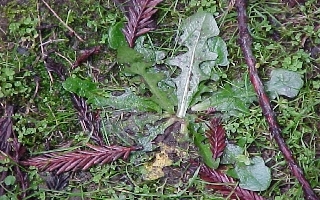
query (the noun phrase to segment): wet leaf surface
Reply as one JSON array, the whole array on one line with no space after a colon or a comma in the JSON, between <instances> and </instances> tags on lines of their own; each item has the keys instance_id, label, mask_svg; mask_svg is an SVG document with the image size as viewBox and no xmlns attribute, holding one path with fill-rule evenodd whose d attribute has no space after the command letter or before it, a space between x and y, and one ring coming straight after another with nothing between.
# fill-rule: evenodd
<instances>
[{"instance_id":1,"label":"wet leaf surface","mask_svg":"<svg viewBox=\"0 0 320 200\"><path fill-rule=\"evenodd\" d=\"M203 111L208 109L212 107L213 108L218 111L222 111L227 116L236 116L240 114L240 113L244 113L249 114L249 107L251 103L257 100L256 95L254 91L252 86L246 77L245 80L237 81L231 85L228 84L224 86L224 88L219 90L215 92L207 99L193 106L192 106L191 110L196 111Z\"/></svg>"},{"instance_id":2,"label":"wet leaf surface","mask_svg":"<svg viewBox=\"0 0 320 200\"><path fill-rule=\"evenodd\" d=\"M200 69L200 64L206 61L215 61L219 55L209 49L207 41L211 38L216 36L220 33L214 18L211 14L205 13L200 12L192 16L185 20L181 28L183 32L179 39L179 44L188 47L188 52L179 55L175 57L168 60L167 63L171 65L177 66L181 69L181 73L174 79L176 86L177 91L178 105L177 116L182 118L185 117L187 110L194 95L197 92L200 82L208 78L204 72ZM219 46L220 49L224 47Z\"/></svg>"},{"instance_id":3,"label":"wet leaf surface","mask_svg":"<svg viewBox=\"0 0 320 200\"><path fill-rule=\"evenodd\" d=\"M303 83L302 76L296 72L291 71L283 69L276 69L271 72L270 79L271 80L266 83L267 89L270 93L271 98L273 99L280 95L287 96L285 97L293 98L297 96L299 92L303 85Z\"/></svg>"},{"instance_id":4,"label":"wet leaf surface","mask_svg":"<svg viewBox=\"0 0 320 200\"><path fill-rule=\"evenodd\" d=\"M271 181L271 172L270 168L266 167L264 161L261 157L253 157L250 164L248 165L235 165L235 170L240 180L240 182L239 186L242 188L247 189L253 191L263 191L267 189L270 185Z\"/></svg>"}]
</instances>

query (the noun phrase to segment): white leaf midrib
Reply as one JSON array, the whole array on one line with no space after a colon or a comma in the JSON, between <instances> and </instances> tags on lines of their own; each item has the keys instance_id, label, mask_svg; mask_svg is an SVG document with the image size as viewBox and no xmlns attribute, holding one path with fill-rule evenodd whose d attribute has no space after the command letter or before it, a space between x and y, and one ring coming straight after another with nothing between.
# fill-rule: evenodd
<instances>
[{"instance_id":1,"label":"white leaf midrib","mask_svg":"<svg viewBox=\"0 0 320 200\"><path fill-rule=\"evenodd\" d=\"M190 78L193 70L193 65L195 58L195 54L197 46L199 40L201 35L201 31L200 30L198 35L192 49L192 52L188 70L188 74L186 78L187 79L186 82L184 89L182 98L181 105L179 108L177 115L177 117L181 118L185 117L187 108L188 91L189 91L190 82L192 78ZM206 16L205 15L202 19L201 26L203 25L204 21ZM195 32L197 30L196 28Z\"/></svg>"}]
</instances>

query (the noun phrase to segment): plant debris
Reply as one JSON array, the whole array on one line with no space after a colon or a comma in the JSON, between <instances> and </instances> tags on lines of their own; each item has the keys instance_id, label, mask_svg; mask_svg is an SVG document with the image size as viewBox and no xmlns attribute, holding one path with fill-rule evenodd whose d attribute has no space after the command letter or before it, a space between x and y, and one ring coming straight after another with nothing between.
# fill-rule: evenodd
<instances>
[{"instance_id":1,"label":"plant debris","mask_svg":"<svg viewBox=\"0 0 320 200\"><path fill-rule=\"evenodd\" d=\"M14 181L18 183L22 191L18 198L25 198L28 194L27 190L29 186L28 175L22 170L18 164L22 157L26 153L26 148L22 146L22 144L18 142L17 138L13 131L13 124L12 120L13 110L13 106L7 105L4 108L5 112L3 117L0 118L0 157L0 161L3 159L8 158L15 163L12 170L12 175L14 175L15 179L12 184L7 185L7 187L1 184L0 191L0 196L4 195L8 189L10 191L10 187L14 185ZM4 170L0 172L0 182L4 181L8 177L10 177L10 171Z\"/></svg>"},{"instance_id":2,"label":"plant debris","mask_svg":"<svg viewBox=\"0 0 320 200\"><path fill-rule=\"evenodd\" d=\"M213 159L217 159L218 158L222 155L225 148L227 144L226 141L226 136L225 131L221 123L221 119L217 118L213 118L210 122L209 126L208 124L209 129L206 133L207 138L208 138L211 145L211 150L213 154Z\"/></svg>"},{"instance_id":3,"label":"plant debris","mask_svg":"<svg viewBox=\"0 0 320 200\"><path fill-rule=\"evenodd\" d=\"M77 58L73 65L73 68L76 68L77 67L88 60L89 57L96 54L99 54L101 50L101 46L97 46L95 47L91 47L93 48L83 50L81 51L81 55Z\"/></svg>"},{"instance_id":4,"label":"plant debris","mask_svg":"<svg viewBox=\"0 0 320 200\"><path fill-rule=\"evenodd\" d=\"M209 185L208 183L207 187L214 189L225 197L231 197L232 199L249 200L263 200L265 199L261 196L252 191L240 188L234 180L234 179L216 170L212 169L207 166L203 165L202 164L199 172L200 178L210 183L214 183L216 184ZM217 184L217 183L221 183L221 185Z\"/></svg>"},{"instance_id":5,"label":"plant debris","mask_svg":"<svg viewBox=\"0 0 320 200\"><path fill-rule=\"evenodd\" d=\"M257 94L262 111L269 125L270 132L275 139L289 166L293 174L298 180L301 184L305 194L305 198L309 200L317 200L318 198L309 183L304 176L303 171L299 166L295 160L290 149L289 149L281 135L281 130L279 125L276 119L276 116L272 108L268 97L265 92L257 71L255 59L251 50L252 43L250 34L248 28L247 24L246 5L244 0L237 0L236 4L238 15L239 39L241 48L243 52L246 62L249 68L250 79L252 83Z\"/></svg>"},{"instance_id":6,"label":"plant debris","mask_svg":"<svg viewBox=\"0 0 320 200\"><path fill-rule=\"evenodd\" d=\"M45 154L41 156L31 158L25 161L21 161L20 163L25 166L33 166L37 167L40 171L46 171L50 172L56 170L57 175L61 174L62 172L82 170L86 170L92 166L99 164L101 165L115 161L120 158L127 159L129 155L132 151L135 151L141 149L138 147L132 147L110 146L96 146L88 144L86 145L93 150L89 151L81 150L62 154L56 153L51 153Z\"/></svg>"},{"instance_id":7,"label":"plant debris","mask_svg":"<svg viewBox=\"0 0 320 200\"><path fill-rule=\"evenodd\" d=\"M154 21L152 17L157 11L156 7L159 3L163 1L164 0L129 0L131 6L129 6L128 10L125 14L128 21L125 26L126 27L122 30L128 42L130 47L134 47L135 43L135 41L139 36L148 32L155 29L154 24L153 26Z\"/></svg>"}]
</instances>

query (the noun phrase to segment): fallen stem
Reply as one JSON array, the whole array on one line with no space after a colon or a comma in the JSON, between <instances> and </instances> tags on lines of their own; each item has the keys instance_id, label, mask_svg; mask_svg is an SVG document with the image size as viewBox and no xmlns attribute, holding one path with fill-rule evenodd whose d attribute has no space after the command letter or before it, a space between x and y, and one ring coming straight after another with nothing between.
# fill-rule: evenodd
<instances>
[{"instance_id":1,"label":"fallen stem","mask_svg":"<svg viewBox=\"0 0 320 200\"><path fill-rule=\"evenodd\" d=\"M37 2L37 6L38 18L38 25L40 28L41 23L40 12L40 7L39 2ZM44 47L42 46L44 45L40 45L42 55L42 59L43 59L47 56L44 52ZM42 44L43 41L41 31L39 31L39 34L40 44Z\"/></svg>"},{"instance_id":2,"label":"fallen stem","mask_svg":"<svg viewBox=\"0 0 320 200\"><path fill-rule=\"evenodd\" d=\"M43 0L42 1L45 5L54 15L70 32L74 33L75 36L82 42L84 42L84 40L70 27L62 20L54 10L50 7L48 3Z\"/></svg>"},{"instance_id":3,"label":"fallen stem","mask_svg":"<svg viewBox=\"0 0 320 200\"><path fill-rule=\"evenodd\" d=\"M311 200L315 200L319 199L311 188L310 184L306 179L301 168L299 166L294 159L291 151L284 141L281 135L281 130L276 118L275 114L272 109L270 103L269 99L264 90L263 85L258 75L255 58L251 50L252 43L251 38L247 26L247 18L245 4L245 0L236 0L236 6L238 14L239 40L242 51L247 64L249 68L249 72L251 83L252 83L257 94L262 111L269 125L269 129L271 133L278 145L281 152L283 153L284 157L288 163L293 175L296 177L302 186L304 193L306 199Z\"/></svg>"}]
</instances>

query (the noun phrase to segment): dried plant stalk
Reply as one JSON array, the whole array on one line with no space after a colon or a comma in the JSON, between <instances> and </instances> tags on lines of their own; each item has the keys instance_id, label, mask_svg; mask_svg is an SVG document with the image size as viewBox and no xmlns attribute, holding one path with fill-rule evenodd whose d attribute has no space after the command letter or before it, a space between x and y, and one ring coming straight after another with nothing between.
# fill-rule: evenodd
<instances>
[{"instance_id":1,"label":"dried plant stalk","mask_svg":"<svg viewBox=\"0 0 320 200\"><path fill-rule=\"evenodd\" d=\"M98 111L95 112L91 110L90 106L87 104L85 98L79 96L75 94L71 94L71 99L75 109L78 111L78 117L80 121L83 130L91 133L91 139L93 139L98 145L103 146L104 144L103 137L101 136L100 127L100 116Z\"/></svg>"},{"instance_id":2,"label":"dried plant stalk","mask_svg":"<svg viewBox=\"0 0 320 200\"><path fill-rule=\"evenodd\" d=\"M231 199L250 200L264 200L264 198L256 193L255 192L240 188L236 183L233 178L229 177L226 175L216 170L212 169L207 166L201 164L199 174L201 179L211 183L221 183L221 185L208 185L208 187L216 190L221 194L226 197L227 196L231 197Z\"/></svg>"},{"instance_id":3,"label":"dried plant stalk","mask_svg":"<svg viewBox=\"0 0 320 200\"><path fill-rule=\"evenodd\" d=\"M7 105L5 108L5 112L4 116L0 118L0 153L3 155L0 155L0 160L6 157L10 158L11 162L18 163L19 161L26 151L26 150L18 140L13 130L13 124L12 120L13 110L13 106ZM22 192L19 195L19 199L23 199L27 196L29 191L27 189L29 186L29 182L28 177L26 173L22 171L18 165L14 165L12 168L12 173L16 178L16 183L19 185ZM5 170L0 172L0 183L9 175L11 175L10 172ZM3 185L0 189L0 196L5 195L7 191L10 191L10 186Z\"/></svg>"},{"instance_id":4,"label":"dried plant stalk","mask_svg":"<svg viewBox=\"0 0 320 200\"><path fill-rule=\"evenodd\" d=\"M164 0L132 0L125 4L124 7L129 10L125 13L125 14L128 21L125 26L126 27L122 30L130 47L134 47L134 44L137 37L150 31L155 29L153 25L154 21L153 21L152 17L157 11L156 7L159 3L163 1Z\"/></svg>"},{"instance_id":5,"label":"dried plant stalk","mask_svg":"<svg viewBox=\"0 0 320 200\"><path fill-rule=\"evenodd\" d=\"M4 116L0 118L0 150L5 153L8 154L10 150L10 144L8 143L8 139L12 137L12 122L11 117L13 113L13 107L11 106L9 106L5 108L5 112Z\"/></svg>"},{"instance_id":6,"label":"dried plant stalk","mask_svg":"<svg viewBox=\"0 0 320 200\"><path fill-rule=\"evenodd\" d=\"M4 111L5 111L4 116L0 118L0 154L1 158L5 159L6 155L9 156L11 156L7 154L9 154L11 149L11 145L9 144L8 139L12 137L12 122L11 118L13 110L13 108L11 105L10 107L6 107ZM9 174L7 173L9 172L5 170L1 172L0 173L0 182L4 181L4 180ZM9 188L5 188L5 186L1 187L0 188L0 196L4 195L7 192L5 191Z\"/></svg>"},{"instance_id":7,"label":"dried plant stalk","mask_svg":"<svg viewBox=\"0 0 320 200\"><path fill-rule=\"evenodd\" d=\"M31 158L25 161L21 161L20 163L25 166L33 166L37 167L40 171L52 171L57 170L56 174L59 174L63 172L81 170L85 170L89 168L94 165L99 164L101 165L106 163L110 163L120 158L127 159L131 152L140 149L137 147L132 147L110 146L96 146L88 144L86 145L92 149L91 151L84 151L78 150L78 151L61 154L56 153L52 153L46 154L42 156Z\"/></svg>"},{"instance_id":8,"label":"dried plant stalk","mask_svg":"<svg viewBox=\"0 0 320 200\"><path fill-rule=\"evenodd\" d=\"M304 175L303 171L294 158L292 152L288 146L285 142L281 134L281 130L276 118L274 110L272 109L270 101L265 91L264 92L264 87L258 73L256 66L256 61L252 51L252 39L248 29L247 17L246 8L246 0L237 0L235 4L237 9L238 15L239 41L245 59L249 69L250 80L253 85L259 101L260 106L268 124L270 132L274 138L278 145L280 150L284 156L293 175L295 176L302 186L305 195L305 199L312 200L318 200L319 198L313 190L310 184Z\"/></svg>"},{"instance_id":9,"label":"dried plant stalk","mask_svg":"<svg viewBox=\"0 0 320 200\"><path fill-rule=\"evenodd\" d=\"M66 173L66 174L63 173L58 175L54 172L50 172L50 173L46 180L46 184L48 188L48 189L55 190L62 190L66 187L68 186L69 182L70 173Z\"/></svg>"}]
</instances>

